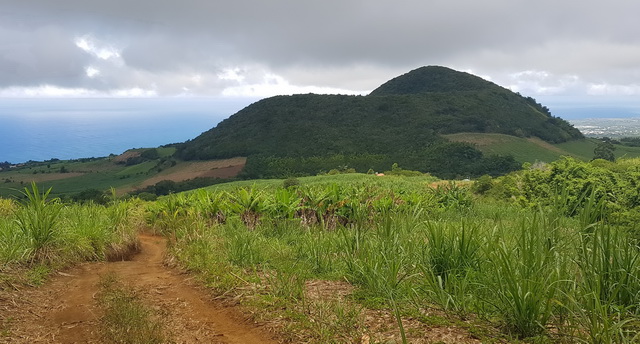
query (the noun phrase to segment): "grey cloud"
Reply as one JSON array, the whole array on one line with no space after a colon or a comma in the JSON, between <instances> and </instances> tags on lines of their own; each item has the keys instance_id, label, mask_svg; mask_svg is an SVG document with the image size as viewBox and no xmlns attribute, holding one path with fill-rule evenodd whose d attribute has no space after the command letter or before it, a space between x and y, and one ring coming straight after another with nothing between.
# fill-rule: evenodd
<instances>
[{"instance_id":1,"label":"grey cloud","mask_svg":"<svg viewBox=\"0 0 640 344\"><path fill-rule=\"evenodd\" d=\"M89 57L77 49L73 41L69 39L69 34L55 27L45 26L30 32L18 32L0 28L0 76L0 85L18 85L23 86L44 83L72 86L82 78L85 72L83 65L89 61Z\"/></svg>"},{"instance_id":2,"label":"grey cloud","mask_svg":"<svg viewBox=\"0 0 640 344\"><path fill-rule=\"evenodd\" d=\"M524 71L545 71L553 74L545 82L578 92L581 87L561 83L574 74L582 83L632 84L640 75L639 57L640 31L637 21L640 5L626 0L565 2L552 1L486 0L431 1L411 0L390 1L338 0L317 1L281 0L268 1L150 0L125 1L49 0L16 1L0 0L0 73L0 85L27 85L45 83L102 89L122 87L154 87L167 94L188 88L200 92L217 92L239 82L231 80L220 80L215 77L227 68L244 68L245 83L257 82L268 72L276 73L295 85L312 85L357 90L372 89L391 77L422 65L439 64L491 76L495 81L507 84L517 82L511 75ZM73 43L73 37L90 34L121 47L122 67L99 60L79 50ZM100 77L88 78L84 73L88 65L97 65L101 71ZM192 78L197 75L202 78L197 82Z\"/></svg>"}]
</instances>

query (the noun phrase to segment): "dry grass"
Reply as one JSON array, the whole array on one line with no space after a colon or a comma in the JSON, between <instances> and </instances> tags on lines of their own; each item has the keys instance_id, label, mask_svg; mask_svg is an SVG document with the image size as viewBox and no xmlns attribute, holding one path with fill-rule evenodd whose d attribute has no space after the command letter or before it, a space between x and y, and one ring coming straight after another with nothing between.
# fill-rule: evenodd
<instances>
[{"instance_id":1,"label":"dry grass","mask_svg":"<svg viewBox=\"0 0 640 344\"><path fill-rule=\"evenodd\" d=\"M114 163L123 163L127 161L127 159L136 157L140 156L142 151L140 150L129 150L115 157L113 160Z\"/></svg>"}]
</instances>

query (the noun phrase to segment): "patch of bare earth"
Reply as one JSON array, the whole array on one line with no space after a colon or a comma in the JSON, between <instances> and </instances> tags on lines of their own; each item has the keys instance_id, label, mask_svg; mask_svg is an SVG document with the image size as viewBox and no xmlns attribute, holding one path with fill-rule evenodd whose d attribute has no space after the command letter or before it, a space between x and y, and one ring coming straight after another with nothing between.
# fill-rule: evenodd
<instances>
[{"instance_id":1,"label":"patch of bare earth","mask_svg":"<svg viewBox=\"0 0 640 344\"><path fill-rule=\"evenodd\" d=\"M133 289L141 298L166 319L166 331L176 343L222 343L231 344L276 343L271 332L249 320L237 309L214 300L208 292L195 284L189 276L177 270L168 268L163 264L166 248L166 239L157 236L141 235L141 253L134 256L132 260L108 263L86 263L57 275L45 286L38 288L29 287L1 292L0 297L0 343L103 343L99 331L101 311L96 298L101 278L108 274L113 274L126 285Z\"/></svg>"},{"instance_id":2,"label":"patch of bare earth","mask_svg":"<svg viewBox=\"0 0 640 344\"><path fill-rule=\"evenodd\" d=\"M236 158L226 159L221 160L205 161L189 162L177 165L162 172L142 182L138 187L143 188L147 186L153 185L163 180L169 180L177 182L189 180L190 179L207 177L210 178L229 178L234 177L239 174L244 167L247 159L241 156Z\"/></svg>"},{"instance_id":3,"label":"patch of bare earth","mask_svg":"<svg viewBox=\"0 0 640 344\"><path fill-rule=\"evenodd\" d=\"M142 151L140 150L128 150L123 153L115 157L111 160L115 163L122 163L126 162L129 158L133 158L138 157L141 155Z\"/></svg>"}]
</instances>

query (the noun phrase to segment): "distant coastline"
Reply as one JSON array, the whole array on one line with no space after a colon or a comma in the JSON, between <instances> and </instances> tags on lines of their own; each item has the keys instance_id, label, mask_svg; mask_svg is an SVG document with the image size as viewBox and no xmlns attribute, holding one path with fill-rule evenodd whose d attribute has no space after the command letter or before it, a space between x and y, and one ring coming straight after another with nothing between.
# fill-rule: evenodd
<instances>
[{"instance_id":1,"label":"distant coastline","mask_svg":"<svg viewBox=\"0 0 640 344\"><path fill-rule=\"evenodd\" d=\"M568 120L571 123L586 136L591 137L609 137L613 138L630 137L640 137L640 116L636 117L629 117L625 118L621 117L617 118L592 118Z\"/></svg>"},{"instance_id":2,"label":"distant coastline","mask_svg":"<svg viewBox=\"0 0 640 344\"><path fill-rule=\"evenodd\" d=\"M55 158L63 160L107 156L112 153L119 154L131 148L152 147L189 140L212 127L251 102L245 99L239 100L202 99L177 98L175 99L0 99L0 162L7 161L14 164L22 163L30 160L43 161Z\"/></svg>"}]
</instances>

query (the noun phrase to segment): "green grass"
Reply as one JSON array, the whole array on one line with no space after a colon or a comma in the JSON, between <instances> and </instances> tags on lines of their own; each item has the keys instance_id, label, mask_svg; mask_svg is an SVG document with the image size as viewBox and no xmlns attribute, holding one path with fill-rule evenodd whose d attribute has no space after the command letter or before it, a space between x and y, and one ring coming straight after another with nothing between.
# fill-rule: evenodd
<instances>
[{"instance_id":1,"label":"green grass","mask_svg":"<svg viewBox=\"0 0 640 344\"><path fill-rule=\"evenodd\" d=\"M375 186L397 190L409 190L417 188L423 188L430 184L440 180L432 176L426 175L418 177L388 176L381 177L360 173L347 173L349 174L326 175L303 177L297 178L302 186L325 186L333 184L354 184ZM244 187L253 187L270 190L274 190L283 186L284 180L280 179L257 179L251 180L237 181L219 184L204 188L209 191L230 191Z\"/></svg>"},{"instance_id":2,"label":"green grass","mask_svg":"<svg viewBox=\"0 0 640 344\"><path fill-rule=\"evenodd\" d=\"M147 305L143 301L136 292L128 288L118 281L114 275L107 275L101 279L101 288L99 298L100 304L104 310L104 315L101 319L101 330L102 338L105 343L128 344L136 344L140 343L151 344L159 343L157 344L172 343L171 339L166 336L164 329L164 319Z\"/></svg>"},{"instance_id":3,"label":"green grass","mask_svg":"<svg viewBox=\"0 0 640 344\"><path fill-rule=\"evenodd\" d=\"M40 192L36 184L32 183L30 188L25 188L23 195L27 198L20 210L15 213L16 218L15 222L22 233L26 238L33 252L31 253L35 260L40 261L48 258L48 252L56 240L59 233L56 229L62 207L55 199L48 199L51 188L46 191Z\"/></svg>"},{"instance_id":4,"label":"green grass","mask_svg":"<svg viewBox=\"0 0 640 344\"><path fill-rule=\"evenodd\" d=\"M130 166L129 166L115 173L116 176L128 176L147 173L153 168L157 165L157 161L147 161L136 165Z\"/></svg>"},{"instance_id":5,"label":"green grass","mask_svg":"<svg viewBox=\"0 0 640 344\"><path fill-rule=\"evenodd\" d=\"M541 145L523 138L508 135L500 134L466 133L455 134L445 135L449 139L455 141L472 142L481 151L485 154L513 155L517 162L533 162L538 161L549 162L557 160L563 155L569 155L573 153L566 151L549 149L549 147L554 147L548 144Z\"/></svg>"},{"instance_id":6,"label":"green grass","mask_svg":"<svg viewBox=\"0 0 640 344\"><path fill-rule=\"evenodd\" d=\"M149 177L141 174L133 177L121 180L111 173L93 173L71 178L39 183L44 187L50 187L57 191L54 195L58 196L78 193L84 190L89 189L108 190L112 187L118 188L137 183Z\"/></svg>"},{"instance_id":7,"label":"green grass","mask_svg":"<svg viewBox=\"0 0 640 344\"><path fill-rule=\"evenodd\" d=\"M570 152L582 160L590 160L594 154L594 150L597 145L596 141L593 139L588 139L571 141L562 143L555 145L565 150Z\"/></svg>"},{"instance_id":8,"label":"green grass","mask_svg":"<svg viewBox=\"0 0 640 344\"><path fill-rule=\"evenodd\" d=\"M411 326L405 315L426 313L435 308L451 317L453 322L471 318L487 320L494 340L508 339L551 343L568 337L578 341L617 342L634 341L638 335L640 289L637 278L640 252L628 227L616 226L615 237L605 236L615 232L593 231L603 220L596 193L576 194L580 189L569 189L555 198L584 198L583 207L575 211L575 217L568 217L560 202L528 208L487 198L475 199L465 188L454 186L432 190L429 177L403 178L378 177L359 174L299 178L301 184L284 192L282 180L236 182L169 197L157 202L148 219L176 239L172 251L178 260L197 273L215 289L244 299L252 305L268 310L265 315L286 319L313 337L309 342L332 342L326 338L339 338L340 334L308 323L310 301L304 286L308 281L348 281L355 289L347 299L357 307L372 308L385 312L397 323L395 340L411 342L420 332ZM293 196L301 203L295 212L283 211ZM326 318L337 319L340 309L323 309ZM356 320L355 329L366 326L363 320ZM246 219L247 208L251 211L251 222ZM176 214L168 223L167 213ZM207 209L215 209L215 216Z\"/></svg>"},{"instance_id":9,"label":"green grass","mask_svg":"<svg viewBox=\"0 0 640 344\"><path fill-rule=\"evenodd\" d=\"M517 162L533 162L537 161L550 162L557 160L562 156L570 156L587 161L592 159L594 155L594 150L597 145L597 140L588 138L586 139L570 141L558 144L549 144L535 139L531 140L524 138L501 134L485 133L460 133L456 134L445 135L449 140L468 142L475 144L478 149L487 154L513 155ZM615 153L616 158L634 158L640 156L640 147L628 147L620 145L615 145L616 148Z\"/></svg>"},{"instance_id":10,"label":"green grass","mask_svg":"<svg viewBox=\"0 0 640 344\"><path fill-rule=\"evenodd\" d=\"M594 151L599 140L587 138L588 139L572 141L554 145L573 154L583 160L591 160L594 155ZM615 149L614 153L617 158L633 158L640 157L640 147L630 147L619 145L614 145Z\"/></svg>"},{"instance_id":11,"label":"green grass","mask_svg":"<svg viewBox=\"0 0 640 344\"><path fill-rule=\"evenodd\" d=\"M158 153L161 158L165 157L169 157L173 155L175 153L176 149L175 147L159 147L161 148L157 148Z\"/></svg>"},{"instance_id":12,"label":"green grass","mask_svg":"<svg viewBox=\"0 0 640 344\"><path fill-rule=\"evenodd\" d=\"M136 235L141 222L140 204L135 201L113 203L107 206L89 204L85 205L60 203L58 199L52 198L50 193L34 186L24 191L26 197L23 203L2 201L0 204L4 210L0 210L0 271L6 266L28 267L41 265L51 270L57 269L67 265L89 260L104 260L113 255L122 254L135 247L137 240Z\"/></svg>"}]
</instances>

